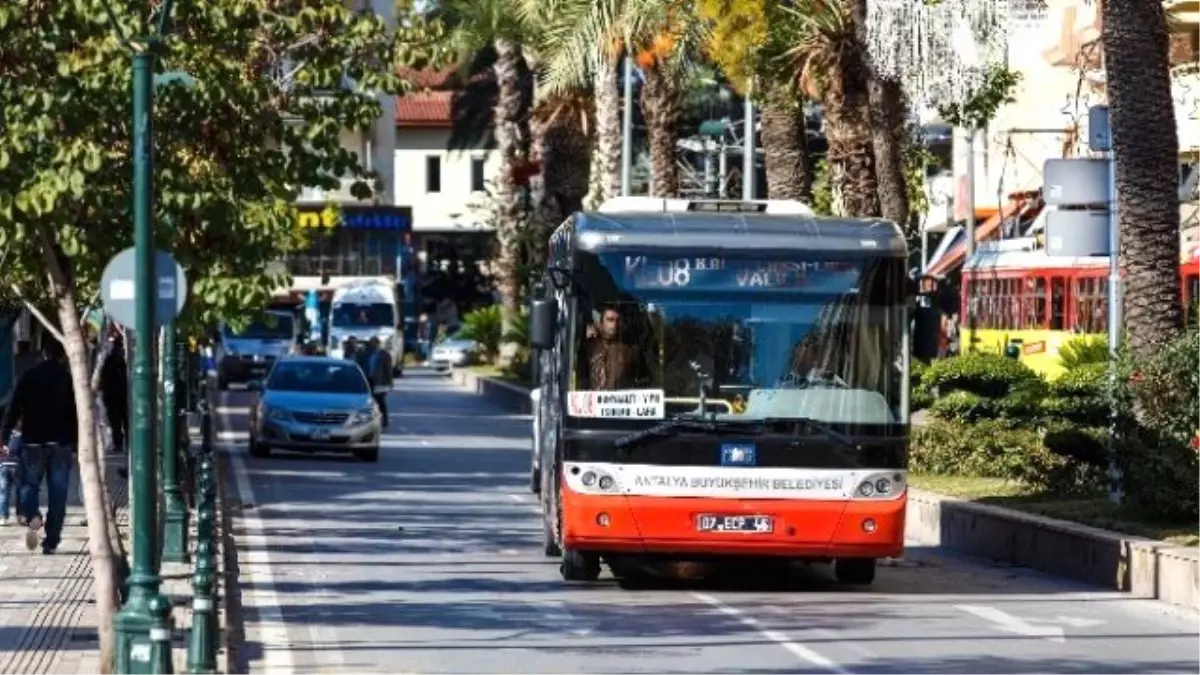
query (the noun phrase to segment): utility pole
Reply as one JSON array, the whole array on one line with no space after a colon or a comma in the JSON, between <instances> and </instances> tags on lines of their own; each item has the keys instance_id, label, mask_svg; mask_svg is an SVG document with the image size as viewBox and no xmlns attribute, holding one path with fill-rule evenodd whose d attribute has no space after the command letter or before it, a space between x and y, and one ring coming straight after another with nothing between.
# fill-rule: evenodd
<instances>
[{"instance_id":1,"label":"utility pole","mask_svg":"<svg viewBox=\"0 0 1200 675\"><path fill-rule=\"evenodd\" d=\"M976 252L975 186L975 146L976 130L973 126L967 129L967 164L966 178L967 186L965 203L966 209L966 256L963 262L964 270ZM967 352L975 352L977 321L975 285L973 281L969 287L967 302L967 321L968 329Z\"/></svg>"},{"instance_id":2,"label":"utility pole","mask_svg":"<svg viewBox=\"0 0 1200 675\"><path fill-rule=\"evenodd\" d=\"M622 141L621 196L629 196L631 191L632 146L633 120L633 65L632 56L628 54L624 57L623 110Z\"/></svg>"},{"instance_id":3,"label":"utility pole","mask_svg":"<svg viewBox=\"0 0 1200 675\"><path fill-rule=\"evenodd\" d=\"M753 80L747 83L744 105L744 114L743 167L743 200L753 200L755 196L755 155L756 145L754 115L754 105L751 97L753 88Z\"/></svg>"}]
</instances>

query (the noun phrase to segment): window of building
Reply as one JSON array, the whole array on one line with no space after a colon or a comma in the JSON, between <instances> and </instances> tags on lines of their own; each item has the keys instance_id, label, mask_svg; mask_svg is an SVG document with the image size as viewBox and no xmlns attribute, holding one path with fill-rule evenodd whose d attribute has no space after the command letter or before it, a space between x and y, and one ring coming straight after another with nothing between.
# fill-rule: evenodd
<instances>
[{"instance_id":1,"label":"window of building","mask_svg":"<svg viewBox=\"0 0 1200 675\"><path fill-rule=\"evenodd\" d=\"M474 192L480 192L485 191L485 158L481 157L473 157L471 161L471 190Z\"/></svg>"},{"instance_id":2,"label":"window of building","mask_svg":"<svg viewBox=\"0 0 1200 675\"><path fill-rule=\"evenodd\" d=\"M430 193L441 193L441 157L436 155L431 155L426 157L426 191Z\"/></svg>"}]
</instances>

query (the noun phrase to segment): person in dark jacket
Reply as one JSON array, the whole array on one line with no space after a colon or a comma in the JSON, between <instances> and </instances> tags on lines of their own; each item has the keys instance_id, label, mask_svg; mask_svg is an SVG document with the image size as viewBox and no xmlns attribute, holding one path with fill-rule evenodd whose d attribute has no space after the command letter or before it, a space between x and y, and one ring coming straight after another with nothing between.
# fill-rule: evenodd
<instances>
[{"instance_id":1,"label":"person in dark jacket","mask_svg":"<svg viewBox=\"0 0 1200 675\"><path fill-rule=\"evenodd\" d=\"M39 508L40 484L45 477L47 485L48 506L45 522L45 537L42 542L43 554L53 554L59 544L66 512L66 505L78 436L77 413L71 375L61 345L51 338L45 338L42 347L43 361L22 375L15 388L9 405L0 421L0 447L6 452L15 427L20 423L22 431L20 461L23 478L19 496L20 517L27 523L26 547L31 550L36 548L43 521Z\"/></svg>"},{"instance_id":2,"label":"person in dark jacket","mask_svg":"<svg viewBox=\"0 0 1200 675\"><path fill-rule=\"evenodd\" d=\"M109 353L102 368L100 382L101 397L112 436L113 450L119 453L126 453L129 426L128 385L128 373L123 340L119 333L114 333L110 338Z\"/></svg>"}]
</instances>

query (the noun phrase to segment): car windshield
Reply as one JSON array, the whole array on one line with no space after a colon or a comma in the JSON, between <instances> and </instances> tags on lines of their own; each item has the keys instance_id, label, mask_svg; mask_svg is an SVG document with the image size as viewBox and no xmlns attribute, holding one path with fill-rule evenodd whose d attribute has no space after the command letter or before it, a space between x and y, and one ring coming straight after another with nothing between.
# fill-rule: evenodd
<instances>
[{"instance_id":1,"label":"car windshield","mask_svg":"<svg viewBox=\"0 0 1200 675\"><path fill-rule=\"evenodd\" d=\"M279 314L268 314L265 319L253 322L242 331L234 332L227 327L223 328L226 337L237 339L278 340L288 340L292 338L294 322L292 317Z\"/></svg>"},{"instance_id":2,"label":"car windshield","mask_svg":"<svg viewBox=\"0 0 1200 675\"><path fill-rule=\"evenodd\" d=\"M368 393L368 384L360 368L355 364L350 362L316 361L314 362L281 362L273 368L266 384L268 390L295 392L346 394Z\"/></svg>"},{"instance_id":3,"label":"car windshield","mask_svg":"<svg viewBox=\"0 0 1200 675\"><path fill-rule=\"evenodd\" d=\"M581 253L576 273L582 290L578 297L569 414L576 417L655 419L703 411L719 420L802 418L844 424L893 424L905 418L902 406L905 277L902 258L862 257L829 258L810 253L672 256L667 258L615 252Z\"/></svg>"},{"instance_id":4,"label":"car windshield","mask_svg":"<svg viewBox=\"0 0 1200 675\"><path fill-rule=\"evenodd\" d=\"M342 328L371 327L395 327L396 323L394 310L391 304L384 303L374 303L370 304L339 304L333 308L332 319L332 326Z\"/></svg>"}]
</instances>

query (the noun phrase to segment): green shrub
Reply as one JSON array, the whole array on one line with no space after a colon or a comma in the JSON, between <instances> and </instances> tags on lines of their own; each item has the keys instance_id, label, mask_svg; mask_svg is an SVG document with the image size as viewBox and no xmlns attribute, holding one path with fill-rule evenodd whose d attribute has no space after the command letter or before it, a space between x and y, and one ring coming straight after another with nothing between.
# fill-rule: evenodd
<instances>
[{"instance_id":1,"label":"green shrub","mask_svg":"<svg viewBox=\"0 0 1200 675\"><path fill-rule=\"evenodd\" d=\"M1107 469L1109 461L1108 440L1109 432L1107 428L1078 426L1071 423L1058 421L1047 424L1044 434L1043 443L1047 450L1057 455L1091 466Z\"/></svg>"},{"instance_id":2,"label":"green shrub","mask_svg":"<svg viewBox=\"0 0 1200 675\"><path fill-rule=\"evenodd\" d=\"M483 356L487 363L494 363L498 354L504 331L501 309L498 304L473 310L463 317L463 326L460 332L460 336L478 343Z\"/></svg>"},{"instance_id":3,"label":"green shrub","mask_svg":"<svg viewBox=\"0 0 1200 675\"><path fill-rule=\"evenodd\" d=\"M1090 397L1103 398L1107 396L1108 382L1108 366L1106 362L1083 364L1063 373L1049 384L1050 395L1058 397Z\"/></svg>"},{"instance_id":4,"label":"green shrub","mask_svg":"<svg viewBox=\"0 0 1200 675\"><path fill-rule=\"evenodd\" d=\"M1109 350L1106 336L1089 335L1072 338L1060 347L1058 357L1059 365L1069 372L1082 366L1100 364L1107 364L1109 357Z\"/></svg>"},{"instance_id":5,"label":"green shrub","mask_svg":"<svg viewBox=\"0 0 1200 675\"><path fill-rule=\"evenodd\" d=\"M967 391L953 391L933 401L929 409L931 415L941 420L967 424L986 419L992 419L998 416L996 401Z\"/></svg>"},{"instance_id":6,"label":"green shrub","mask_svg":"<svg viewBox=\"0 0 1200 675\"><path fill-rule=\"evenodd\" d=\"M936 399L930 392L922 388L915 388L911 391L910 400L910 410L913 412L924 410L932 406Z\"/></svg>"},{"instance_id":7,"label":"green shrub","mask_svg":"<svg viewBox=\"0 0 1200 675\"><path fill-rule=\"evenodd\" d=\"M920 473L998 478L1017 481L1035 490L1060 494L1093 493L1102 485L1104 471L1091 465L1051 451L1044 446L1042 430L1016 426L1005 420L985 420L972 424L963 424L934 419L930 424L914 429L910 445L909 470Z\"/></svg>"},{"instance_id":8,"label":"green shrub","mask_svg":"<svg viewBox=\"0 0 1200 675\"><path fill-rule=\"evenodd\" d=\"M922 385L941 396L957 390L970 392L983 397L996 398L1005 396L1019 389L1033 393L1044 389L1045 383L1037 373L1019 361L992 354L973 353L934 362L922 378Z\"/></svg>"},{"instance_id":9,"label":"green shrub","mask_svg":"<svg viewBox=\"0 0 1200 675\"><path fill-rule=\"evenodd\" d=\"M1156 517L1195 519L1200 511L1200 463L1194 443L1198 430L1197 412L1200 408L1200 334L1193 328L1147 358L1135 358L1125 353L1121 359L1117 390L1120 434L1115 450L1124 474L1124 488L1130 503Z\"/></svg>"}]
</instances>

